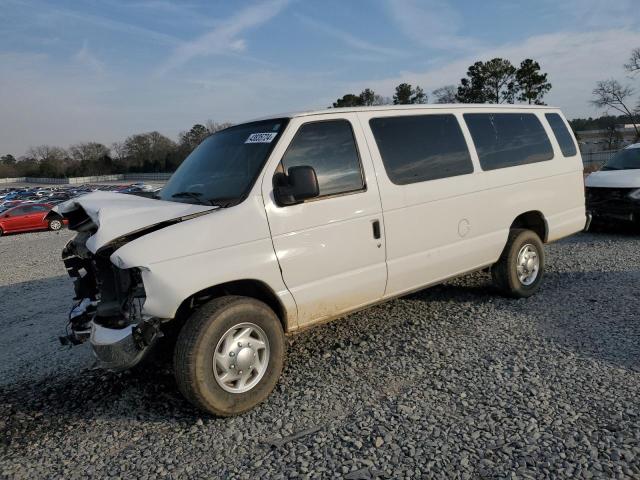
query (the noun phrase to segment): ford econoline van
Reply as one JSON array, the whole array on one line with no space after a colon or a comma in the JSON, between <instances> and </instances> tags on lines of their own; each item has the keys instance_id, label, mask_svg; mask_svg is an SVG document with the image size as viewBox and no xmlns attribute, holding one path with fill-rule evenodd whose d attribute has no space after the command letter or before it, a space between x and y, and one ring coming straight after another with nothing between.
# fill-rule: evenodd
<instances>
[{"instance_id":1,"label":"ford econoline van","mask_svg":"<svg viewBox=\"0 0 640 480\"><path fill-rule=\"evenodd\" d=\"M185 160L155 199L99 192L68 201L56 208L79 234L63 250L64 264L75 281L76 302L69 316L74 343L88 339L97 358L106 369L130 368L147 355L161 336L176 335L173 359L178 387L188 400L206 411L222 416L245 412L267 398L279 379L285 355L285 335L472 271L489 268L498 292L513 297L528 297L540 289L545 267L544 244L578 232L586 226L582 159L565 118L557 108L484 105L423 105L335 109L276 116L233 126L208 137Z\"/></svg>"}]
</instances>

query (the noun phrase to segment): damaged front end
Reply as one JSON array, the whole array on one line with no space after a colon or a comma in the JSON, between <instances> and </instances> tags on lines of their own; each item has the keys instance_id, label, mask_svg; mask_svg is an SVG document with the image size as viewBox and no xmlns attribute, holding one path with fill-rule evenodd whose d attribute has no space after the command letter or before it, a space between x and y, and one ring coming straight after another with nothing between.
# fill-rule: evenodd
<instances>
[{"instance_id":1,"label":"damaged front end","mask_svg":"<svg viewBox=\"0 0 640 480\"><path fill-rule=\"evenodd\" d=\"M62 255L65 266L70 276L74 279L75 303L69 315L70 334L60 340L67 344L77 344L89 340L101 367L112 369L127 369L138 363L161 335L159 319L145 318L142 309L146 296L140 268L120 269L109 260L114 250L113 246L106 247L93 254L86 248L86 242L94 230L89 222L64 249Z\"/></svg>"},{"instance_id":2,"label":"damaged front end","mask_svg":"<svg viewBox=\"0 0 640 480\"><path fill-rule=\"evenodd\" d=\"M159 320L144 317L142 310L146 295L140 269L136 268L124 269L119 268L110 261L110 256L122 241L109 244L93 253L87 247L87 240L94 235L99 227L82 208L77 208L63 214L69 221L69 228L79 232L65 247L62 253L62 258L68 273L74 279L75 303L69 314L69 325L70 333L60 339L63 344L74 345L90 341L94 353L101 367L108 369L124 369L133 367L141 360L161 335Z\"/></svg>"},{"instance_id":3,"label":"damaged front end","mask_svg":"<svg viewBox=\"0 0 640 480\"><path fill-rule=\"evenodd\" d=\"M75 344L90 340L93 350L102 367L112 369L122 369L131 367L138 363L161 334L159 320L147 318L141 313L146 296L139 268L121 269L112 264L109 258L114 249L106 247L94 255L84 246L90 233L82 232L63 249L63 260L69 274L74 280L75 298L77 302L71 310L69 317L70 334L62 339L64 343Z\"/></svg>"},{"instance_id":4,"label":"damaged front end","mask_svg":"<svg viewBox=\"0 0 640 480\"><path fill-rule=\"evenodd\" d=\"M56 206L52 214L62 215L68 222L68 228L79 233L64 248L62 257L69 275L74 279L75 303L70 312L68 334L60 340L66 344L77 344L89 341L101 367L112 369L123 369L132 367L144 357L162 335L161 324L171 319L161 319L145 313L144 308L147 295L143 281L143 273L148 274L147 267L124 265L114 253L123 246L144 236L183 221L214 211L217 207L168 202L109 192L94 192Z\"/></svg>"}]
</instances>

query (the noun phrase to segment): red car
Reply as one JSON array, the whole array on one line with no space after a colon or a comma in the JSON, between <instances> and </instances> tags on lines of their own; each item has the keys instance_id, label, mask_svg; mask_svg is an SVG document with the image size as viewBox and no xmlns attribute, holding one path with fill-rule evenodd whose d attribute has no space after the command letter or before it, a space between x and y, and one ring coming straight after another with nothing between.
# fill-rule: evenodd
<instances>
[{"instance_id":1,"label":"red car","mask_svg":"<svg viewBox=\"0 0 640 480\"><path fill-rule=\"evenodd\" d=\"M55 231L60 230L65 222L60 218L45 219L52 207L47 204L22 204L0 213L0 236L6 233L11 233L24 232L49 229Z\"/></svg>"}]
</instances>

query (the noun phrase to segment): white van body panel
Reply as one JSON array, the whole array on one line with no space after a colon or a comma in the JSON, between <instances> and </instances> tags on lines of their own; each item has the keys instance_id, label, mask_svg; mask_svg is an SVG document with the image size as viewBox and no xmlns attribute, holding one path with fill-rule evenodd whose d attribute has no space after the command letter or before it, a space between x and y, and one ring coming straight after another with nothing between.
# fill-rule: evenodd
<instances>
[{"instance_id":1,"label":"white van body panel","mask_svg":"<svg viewBox=\"0 0 640 480\"><path fill-rule=\"evenodd\" d=\"M640 169L626 169L624 170L609 170L593 172L585 179L585 186L590 187L617 188L640 188Z\"/></svg>"},{"instance_id":2,"label":"white van body panel","mask_svg":"<svg viewBox=\"0 0 640 480\"><path fill-rule=\"evenodd\" d=\"M487 171L482 171L471 137L461 114L468 110L463 106L446 110L427 107L422 109L371 111L358 113L364 126L373 118L452 113L457 117L470 152L475 171L469 174L405 185L395 185L388 177L371 129L365 128L367 141L378 176L378 182L381 194L386 232L388 279L385 297L390 297L495 263L505 246L510 226L519 214L532 211L542 212L546 220L548 232L547 241L556 240L581 230L585 224L584 194L581 156L564 158L542 112L536 114L546 130L554 150L554 160ZM487 107L481 110L489 112L513 112L513 108Z\"/></svg>"},{"instance_id":3,"label":"white van body panel","mask_svg":"<svg viewBox=\"0 0 640 480\"><path fill-rule=\"evenodd\" d=\"M305 118L292 119L283 138L274 151L265 171L262 190L274 248L281 268L284 281L296 301L299 325L321 321L380 300L384 294L387 272L385 261L384 230L380 239L373 239L372 222L377 220L382 224L381 204L374 171L366 148L362 131L356 115L338 111L332 114L313 116L312 122L341 119L349 121L358 144L366 186L366 190L329 197L322 197L296 205L278 206L275 202L272 179L287 147L300 126L311 119Z\"/></svg>"},{"instance_id":4,"label":"white van body panel","mask_svg":"<svg viewBox=\"0 0 640 480\"><path fill-rule=\"evenodd\" d=\"M195 293L210 287L237 280L257 280L269 287L278 297L285 311L289 329L297 329L297 313L293 297L284 284L274 252L258 182L249 197L240 204L230 209L222 209L158 230L128 243L114 252L111 257L113 263L120 268L141 267L147 297L143 307L143 314L161 318L173 318L181 303Z\"/></svg>"}]
</instances>

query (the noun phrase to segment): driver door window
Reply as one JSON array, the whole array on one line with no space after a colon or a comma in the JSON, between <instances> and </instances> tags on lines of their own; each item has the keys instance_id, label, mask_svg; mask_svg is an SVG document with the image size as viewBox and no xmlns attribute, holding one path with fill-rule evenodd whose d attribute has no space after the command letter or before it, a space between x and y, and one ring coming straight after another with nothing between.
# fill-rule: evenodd
<instances>
[{"instance_id":1,"label":"driver door window","mask_svg":"<svg viewBox=\"0 0 640 480\"><path fill-rule=\"evenodd\" d=\"M320 197L335 195L362 190L364 186L361 164L350 121L345 120L325 121L308 123L301 126L292 141L282 159L282 173L286 173L291 166L310 166L314 168L318 179Z\"/></svg>"}]
</instances>

